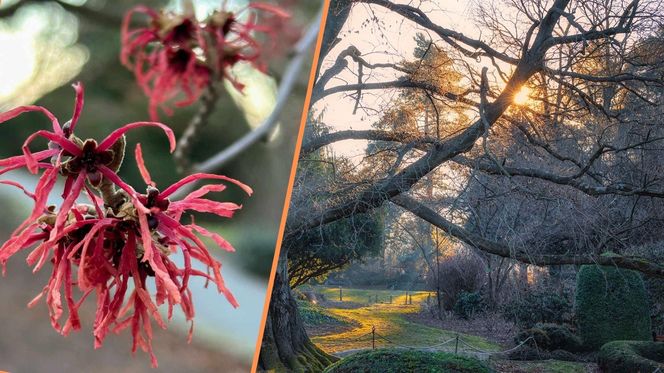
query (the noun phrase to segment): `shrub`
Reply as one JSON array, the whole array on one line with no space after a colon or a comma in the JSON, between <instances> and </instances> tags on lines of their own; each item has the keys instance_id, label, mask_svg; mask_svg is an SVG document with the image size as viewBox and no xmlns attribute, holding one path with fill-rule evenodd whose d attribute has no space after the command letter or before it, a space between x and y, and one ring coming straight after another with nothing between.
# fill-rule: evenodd
<instances>
[{"instance_id":1,"label":"shrub","mask_svg":"<svg viewBox=\"0 0 664 373\"><path fill-rule=\"evenodd\" d=\"M560 361L575 362L583 361L582 359L573 353L563 350L555 350L550 352L526 345L523 345L505 354L496 355L501 359L520 361L535 361L546 362L552 364L554 360L560 362ZM570 370L547 370L545 371L558 372L567 372ZM550 369L554 367L547 365ZM540 370L532 370L535 371L540 372Z\"/></svg>"},{"instance_id":2,"label":"shrub","mask_svg":"<svg viewBox=\"0 0 664 373\"><path fill-rule=\"evenodd\" d=\"M515 349L511 350L505 354L507 360L523 361L546 360L550 359L551 355L549 352L535 348L526 344Z\"/></svg>"},{"instance_id":3,"label":"shrub","mask_svg":"<svg viewBox=\"0 0 664 373\"><path fill-rule=\"evenodd\" d=\"M535 290L528 292L523 296L516 299L506 304L503 308L503 315L507 321L511 321L523 328L531 328L538 323L554 323L559 324L566 321L566 315L570 314L572 310L572 305L565 295L562 296L545 290Z\"/></svg>"},{"instance_id":4,"label":"shrub","mask_svg":"<svg viewBox=\"0 0 664 373\"><path fill-rule=\"evenodd\" d=\"M483 283L486 276L485 264L481 260L476 254L463 252L445 259L440 263L438 276L429 275L429 285L434 291L436 288L435 278L439 278L439 284L441 291L443 307L447 310L452 310L462 292L473 293L479 291Z\"/></svg>"},{"instance_id":5,"label":"shrub","mask_svg":"<svg viewBox=\"0 0 664 373\"><path fill-rule=\"evenodd\" d=\"M576 312L579 334L585 346L591 349L597 349L607 342L618 340L649 340L651 336L651 323L649 313L649 303L643 281L640 275L634 271L590 265L582 266L577 276L576 303Z\"/></svg>"},{"instance_id":6,"label":"shrub","mask_svg":"<svg viewBox=\"0 0 664 373\"><path fill-rule=\"evenodd\" d=\"M563 350L572 352L576 352L581 350L582 343L580 338L572 333L567 326L555 324L537 324L532 328L527 329L520 332L515 339L516 344L522 343L530 337L534 338L528 344L548 351Z\"/></svg>"},{"instance_id":7,"label":"shrub","mask_svg":"<svg viewBox=\"0 0 664 373\"><path fill-rule=\"evenodd\" d=\"M605 373L646 372L664 371L664 343L647 341L614 341L606 344L601 347L598 357L598 363Z\"/></svg>"},{"instance_id":8,"label":"shrub","mask_svg":"<svg viewBox=\"0 0 664 373\"><path fill-rule=\"evenodd\" d=\"M466 292L462 292L459 296L454 306L454 312L460 317L466 319L472 319L476 315L485 311L486 309L486 305L483 299L481 294L478 292L474 292L470 293Z\"/></svg>"},{"instance_id":9,"label":"shrub","mask_svg":"<svg viewBox=\"0 0 664 373\"><path fill-rule=\"evenodd\" d=\"M550 353L552 355L550 355L552 360L558 360L562 361L575 362L584 361L584 360L575 354L571 352L565 350L559 349L560 350L555 350Z\"/></svg>"},{"instance_id":10,"label":"shrub","mask_svg":"<svg viewBox=\"0 0 664 373\"><path fill-rule=\"evenodd\" d=\"M648 278L644 280L651 302L650 313L653 330L660 334L664 334L664 279L658 278Z\"/></svg>"},{"instance_id":11,"label":"shrub","mask_svg":"<svg viewBox=\"0 0 664 373\"><path fill-rule=\"evenodd\" d=\"M397 373L423 372L440 373L489 373L490 369L477 359L458 356L448 353L411 350L381 349L357 353L339 361L325 369L324 373L354 373L358 372L371 373L382 373L386 372Z\"/></svg>"}]
</instances>

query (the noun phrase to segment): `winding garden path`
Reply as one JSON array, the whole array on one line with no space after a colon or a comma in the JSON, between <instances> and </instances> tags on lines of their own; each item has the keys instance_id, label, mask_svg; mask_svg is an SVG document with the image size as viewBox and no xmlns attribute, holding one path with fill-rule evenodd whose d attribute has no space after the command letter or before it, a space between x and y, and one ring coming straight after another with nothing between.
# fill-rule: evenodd
<instances>
[{"instance_id":1,"label":"winding garden path","mask_svg":"<svg viewBox=\"0 0 664 373\"><path fill-rule=\"evenodd\" d=\"M407 315L419 312L422 303L426 301L428 292L419 292L411 293L412 304L406 305L406 293L401 291L346 289L343 295L343 302L335 302L326 308L330 314L354 323L357 327L335 334L331 334L314 337L313 341L326 352L339 355L343 355L350 351L372 348L372 327L375 327L376 333L375 343L376 347L411 347L443 351L455 351L455 341L440 345L457 337L457 333L416 323L408 320ZM472 352L473 348L484 351L498 351L500 346L481 337L463 334L459 334L459 351ZM329 299L338 299L338 289L330 288L317 288ZM370 295L374 300L377 295L379 303L369 303ZM392 303L388 303L391 295Z\"/></svg>"},{"instance_id":2,"label":"winding garden path","mask_svg":"<svg viewBox=\"0 0 664 373\"><path fill-rule=\"evenodd\" d=\"M419 312L429 293L425 292L411 292L412 304L406 304L406 293L401 291L350 289L343 289L343 302L338 302L339 288L315 287L315 292L324 294L327 300L324 307L327 313L337 318L346 320L351 327L338 330L334 332L313 337L312 341L326 352L341 357L363 350L372 349L372 327L376 328L375 348L392 347L411 347L423 350L454 352L457 333L460 341L457 349L465 355L470 355L483 359L488 358L488 354L478 353L477 350L488 351L502 351L505 347L481 337L451 331L424 325L409 320L408 316ZM523 373L598 373L596 365L552 360L540 361L526 361L492 360L491 365L498 372ZM443 345L440 343L453 340ZM378 302L374 301L378 295Z\"/></svg>"}]
</instances>

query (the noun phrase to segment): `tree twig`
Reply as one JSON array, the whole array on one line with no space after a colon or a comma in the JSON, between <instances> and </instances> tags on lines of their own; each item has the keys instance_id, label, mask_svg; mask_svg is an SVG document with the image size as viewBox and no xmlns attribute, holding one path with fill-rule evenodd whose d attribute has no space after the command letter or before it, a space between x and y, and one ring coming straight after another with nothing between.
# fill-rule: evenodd
<instances>
[{"instance_id":1,"label":"tree twig","mask_svg":"<svg viewBox=\"0 0 664 373\"><path fill-rule=\"evenodd\" d=\"M175 162L179 173L187 173L191 166L190 154L193 142L207 122L210 116L215 109L219 96L219 94L214 85L212 80L208 85L204 93L201 98L201 104L198 110L189 123L185 131L179 140L174 155Z\"/></svg>"},{"instance_id":2,"label":"tree twig","mask_svg":"<svg viewBox=\"0 0 664 373\"><path fill-rule=\"evenodd\" d=\"M292 58L284 73L277 95L277 100L274 108L272 112L259 127L244 136L219 153L204 161L194 166L194 171L199 172L212 172L228 162L246 150L269 133L276 124L289 99L299 77L307 52L315 42L318 36L321 14L302 37L295 46Z\"/></svg>"},{"instance_id":3,"label":"tree twig","mask_svg":"<svg viewBox=\"0 0 664 373\"><path fill-rule=\"evenodd\" d=\"M485 153L488 158L493 161L498 168L502 171L505 176L510 177L509 173L505 170L493 153L489 150L488 145L488 138L490 130L491 125L486 117L485 111L488 104L488 100L487 97L489 88L488 86L487 71L487 67L483 67L481 73L480 104L479 111L480 119L484 126L484 132L482 138L482 146Z\"/></svg>"}]
</instances>

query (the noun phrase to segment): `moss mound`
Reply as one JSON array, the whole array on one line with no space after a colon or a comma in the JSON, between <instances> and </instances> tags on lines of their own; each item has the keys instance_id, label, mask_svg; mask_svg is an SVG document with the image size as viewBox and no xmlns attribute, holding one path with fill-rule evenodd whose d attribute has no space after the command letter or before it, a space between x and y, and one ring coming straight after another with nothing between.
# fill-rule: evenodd
<instances>
[{"instance_id":1,"label":"moss mound","mask_svg":"<svg viewBox=\"0 0 664 373\"><path fill-rule=\"evenodd\" d=\"M649 313L649 303L643 280L637 272L604 266L589 265L582 266L577 276L576 305L576 313L579 334L586 348L594 350L598 349L607 342L618 340L649 340L651 336L651 323Z\"/></svg>"},{"instance_id":2,"label":"moss mound","mask_svg":"<svg viewBox=\"0 0 664 373\"><path fill-rule=\"evenodd\" d=\"M605 373L644 372L664 371L664 343L660 342L640 341L614 341L606 344L601 348L598 356L598 363Z\"/></svg>"},{"instance_id":3,"label":"moss mound","mask_svg":"<svg viewBox=\"0 0 664 373\"><path fill-rule=\"evenodd\" d=\"M306 301L298 301L298 308L303 321L308 326L318 326L322 325L341 326L351 325L348 321L331 313L324 308Z\"/></svg>"},{"instance_id":4,"label":"moss mound","mask_svg":"<svg viewBox=\"0 0 664 373\"><path fill-rule=\"evenodd\" d=\"M296 354L285 364L280 358L278 352L273 346L276 345L263 342L260 353L261 365L258 370L260 372L266 372L260 367L265 366L269 367L268 372L277 373L301 373L322 372L326 367L335 362L339 359L336 357L328 354L321 350L309 341L304 345L303 350Z\"/></svg>"},{"instance_id":5,"label":"moss mound","mask_svg":"<svg viewBox=\"0 0 664 373\"><path fill-rule=\"evenodd\" d=\"M572 333L569 328L563 325L547 323L540 323L529 329L524 330L519 333L515 339L515 343L519 344L524 341L528 340L527 344L532 347L543 349L548 351L561 350L576 352L580 351L582 346L581 339Z\"/></svg>"},{"instance_id":6,"label":"moss mound","mask_svg":"<svg viewBox=\"0 0 664 373\"><path fill-rule=\"evenodd\" d=\"M421 372L436 373L489 373L490 369L479 360L441 352L429 352L413 350L381 349L364 352L361 352L343 359L328 367L323 373L382 373L386 372L399 373Z\"/></svg>"}]
</instances>

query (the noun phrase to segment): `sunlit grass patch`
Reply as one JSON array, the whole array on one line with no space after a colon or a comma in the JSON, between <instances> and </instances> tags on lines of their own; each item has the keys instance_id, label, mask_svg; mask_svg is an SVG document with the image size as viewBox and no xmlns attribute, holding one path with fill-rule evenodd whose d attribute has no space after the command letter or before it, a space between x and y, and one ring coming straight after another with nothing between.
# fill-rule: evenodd
<instances>
[{"instance_id":1,"label":"sunlit grass patch","mask_svg":"<svg viewBox=\"0 0 664 373\"><path fill-rule=\"evenodd\" d=\"M375 347L399 347L432 348L438 350L453 351L455 347L454 342L443 345L441 343L456 338L457 333L412 322L406 319L405 315L419 312L421 305L430 294L426 292L418 292L412 293L412 304L406 304L406 293L397 291L354 289L344 289L343 297L344 301L362 303L363 307L349 309L328 307L327 311L331 314L357 323L358 327L339 333L314 337L313 341L327 353L336 353L349 350L372 348L372 327L376 329L375 342ZM476 349L486 351L498 351L500 346L483 338L471 335L459 334L460 343L458 347L459 351L472 351L464 342ZM336 290L338 301L338 288L329 288L317 287L316 291L325 295L329 301ZM369 295L375 298L377 293L379 300L383 297L389 301L389 295L392 295L392 303L369 303Z\"/></svg>"},{"instance_id":2,"label":"sunlit grass patch","mask_svg":"<svg viewBox=\"0 0 664 373\"><path fill-rule=\"evenodd\" d=\"M351 302L364 304L383 303L389 303L391 299L393 303L405 304L406 294L412 295L412 302L419 302L426 298L431 293L422 291L416 292L408 292L401 290L386 290L364 289L342 288L342 301L347 302ZM329 301L339 301L339 287L311 286L311 289L324 295Z\"/></svg>"},{"instance_id":3,"label":"sunlit grass patch","mask_svg":"<svg viewBox=\"0 0 664 373\"><path fill-rule=\"evenodd\" d=\"M298 301L298 309L305 325L310 326L318 326L322 325L331 326L346 326L351 325L350 320L336 315L324 308L307 301Z\"/></svg>"}]
</instances>

